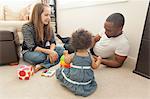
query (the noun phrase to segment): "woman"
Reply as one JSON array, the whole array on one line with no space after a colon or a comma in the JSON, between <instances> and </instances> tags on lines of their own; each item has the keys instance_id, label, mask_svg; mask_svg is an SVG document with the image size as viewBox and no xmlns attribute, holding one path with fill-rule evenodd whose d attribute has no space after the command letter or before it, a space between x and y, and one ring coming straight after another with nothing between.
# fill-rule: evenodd
<instances>
[{"instance_id":1,"label":"woman","mask_svg":"<svg viewBox=\"0 0 150 99\"><path fill-rule=\"evenodd\" d=\"M59 57L61 56L63 54L64 48L60 47L56 47L56 43L55 41L54 34L51 27L50 26L50 19L51 11L50 6L45 4L39 3L34 6L32 14L31 19L28 23L23 25L22 30L23 35L24 39L22 47L23 53L23 59L28 62L35 66L35 72L36 72L44 67L47 68L48 68L55 65L59 62L59 58L58 59L58 60L53 63L50 63L50 59L52 59L51 53L54 51L56 51Z\"/></svg>"}]
</instances>

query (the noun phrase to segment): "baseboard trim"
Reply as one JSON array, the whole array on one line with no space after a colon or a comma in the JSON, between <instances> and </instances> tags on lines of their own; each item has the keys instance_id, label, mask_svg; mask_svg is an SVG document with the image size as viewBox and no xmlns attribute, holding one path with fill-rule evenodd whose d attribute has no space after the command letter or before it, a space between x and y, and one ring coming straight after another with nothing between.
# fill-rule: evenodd
<instances>
[{"instance_id":1,"label":"baseboard trim","mask_svg":"<svg viewBox=\"0 0 150 99\"><path fill-rule=\"evenodd\" d=\"M126 65L131 66L134 68L136 67L136 63L137 59L133 57L128 56L127 60L125 62Z\"/></svg>"},{"instance_id":2,"label":"baseboard trim","mask_svg":"<svg viewBox=\"0 0 150 99\"><path fill-rule=\"evenodd\" d=\"M132 72L142 76L147 78L150 79L150 76L145 74L141 72L139 72L135 70Z\"/></svg>"},{"instance_id":3,"label":"baseboard trim","mask_svg":"<svg viewBox=\"0 0 150 99\"><path fill-rule=\"evenodd\" d=\"M137 59L133 57L128 56L127 61L131 64L132 64L136 65L136 61Z\"/></svg>"}]
</instances>

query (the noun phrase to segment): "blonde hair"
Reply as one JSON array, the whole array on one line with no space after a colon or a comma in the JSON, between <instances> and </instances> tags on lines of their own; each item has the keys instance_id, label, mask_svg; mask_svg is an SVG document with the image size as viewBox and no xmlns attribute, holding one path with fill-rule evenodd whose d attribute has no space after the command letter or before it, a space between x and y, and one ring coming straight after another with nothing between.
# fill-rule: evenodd
<instances>
[{"instance_id":1,"label":"blonde hair","mask_svg":"<svg viewBox=\"0 0 150 99\"><path fill-rule=\"evenodd\" d=\"M44 40L44 36L46 36L46 39L49 40L50 40L53 35L52 30L50 27L50 21L47 26L46 24L43 29L43 24L41 19L41 15L43 12L45 7L49 7L49 5L41 3L37 3L34 7L32 13L30 22L34 25L34 27L36 34L36 40L39 41L43 41Z\"/></svg>"}]
</instances>

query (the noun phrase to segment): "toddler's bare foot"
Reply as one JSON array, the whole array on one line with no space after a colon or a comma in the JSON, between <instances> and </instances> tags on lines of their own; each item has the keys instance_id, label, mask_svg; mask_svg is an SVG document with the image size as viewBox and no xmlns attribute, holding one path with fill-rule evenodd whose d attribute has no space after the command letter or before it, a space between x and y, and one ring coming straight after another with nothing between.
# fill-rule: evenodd
<instances>
[{"instance_id":1,"label":"toddler's bare foot","mask_svg":"<svg viewBox=\"0 0 150 99\"><path fill-rule=\"evenodd\" d=\"M34 73L35 73L42 69L44 67L40 65L36 65L34 69Z\"/></svg>"}]
</instances>

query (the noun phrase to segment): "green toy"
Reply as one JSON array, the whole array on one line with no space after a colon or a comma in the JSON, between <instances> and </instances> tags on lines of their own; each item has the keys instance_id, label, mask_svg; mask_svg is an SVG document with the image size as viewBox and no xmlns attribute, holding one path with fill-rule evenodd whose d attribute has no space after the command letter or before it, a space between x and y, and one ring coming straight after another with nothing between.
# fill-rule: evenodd
<instances>
[{"instance_id":1,"label":"green toy","mask_svg":"<svg viewBox=\"0 0 150 99\"><path fill-rule=\"evenodd\" d=\"M70 64L65 63L64 59L64 55L62 55L60 59L60 65L61 67L70 68Z\"/></svg>"}]
</instances>

